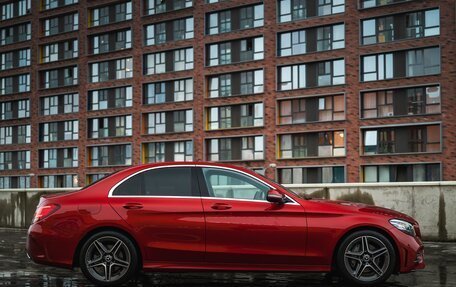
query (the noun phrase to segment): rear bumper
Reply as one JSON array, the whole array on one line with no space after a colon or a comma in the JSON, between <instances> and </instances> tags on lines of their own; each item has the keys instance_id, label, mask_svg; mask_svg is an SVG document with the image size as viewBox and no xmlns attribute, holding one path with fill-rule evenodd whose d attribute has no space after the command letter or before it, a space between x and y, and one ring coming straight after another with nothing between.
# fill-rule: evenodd
<instances>
[{"instance_id":1,"label":"rear bumper","mask_svg":"<svg viewBox=\"0 0 456 287\"><path fill-rule=\"evenodd\" d=\"M424 246L421 240L417 237L413 237L404 233L400 231L395 228L390 230L394 235L396 239L397 246L399 253L399 259L400 265L398 269L399 273L407 273L416 270L425 268L424 255Z\"/></svg>"},{"instance_id":2,"label":"rear bumper","mask_svg":"<svg viewBox=\"0 0 456 287\"><path fill-rule=\"evenodd\" d=\"M53 266L67 268L72 268L72 257L68 257L69 246L65 246L65 239L58 237L55 232L47 231L39 224L32 224L28 230L26 242L26 253L29 258L36 263Z\"/></svg>"}]
</instances>

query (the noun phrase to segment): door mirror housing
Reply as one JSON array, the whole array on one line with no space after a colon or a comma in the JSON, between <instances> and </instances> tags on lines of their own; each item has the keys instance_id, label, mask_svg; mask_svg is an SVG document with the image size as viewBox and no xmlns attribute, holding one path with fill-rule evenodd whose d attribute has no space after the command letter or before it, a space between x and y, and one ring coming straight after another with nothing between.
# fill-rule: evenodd
<instances>
[{"instance_id":1,"label":"door mirror housing","mask_svg":"<svg viewBox=\"0 0 456 287\"><path fill-rule=\"evenodd\" d=\"M272 189L268 191L267 196L267 201L271 202L272 203L283 204L286 202L286 198L284 194L282 194L276 190Z\"/></svg>"}]
</instances>

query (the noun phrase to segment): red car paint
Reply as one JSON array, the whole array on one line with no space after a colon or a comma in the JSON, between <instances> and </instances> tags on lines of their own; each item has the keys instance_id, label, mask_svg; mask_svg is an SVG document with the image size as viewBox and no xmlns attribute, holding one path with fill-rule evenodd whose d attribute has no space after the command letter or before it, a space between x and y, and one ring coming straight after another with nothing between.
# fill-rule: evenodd
<instances>
[{"instance_id":1,"label":"red car paint","mask_svg":"<svg viewBox=\"0 0 456 287\"><path fill-rule=\"evenodd\" d=\"M177 165L201 167L206 166L230 169L248 174L264 182L295 202L279 205L270 202L202 197L108 197L110 190L121 180L141 170L159 167L171 167L178 163L151 164L133 167L116 173L80 191L42 197L39 206L55 204L60 207L45 218L31 225L28 231L27 251L32 260L38 263L69 268L76 266L80 244L87 235L97 230L109 228L123 231L131 236L139 248L143 269L150 271L178 269L183 270L314 271L329 272L333 265L336 248L342 237L351 231L361 228L369 228L381 231L392 239L398 255L397 272L406 272L424 268L423 249L418 224L414 219L398 212L368 205L337 201L307 199L301 198L273 182L247 169L214 163L188 162ZM393 227L388 221L394 218L403 219L415 225L418 236L410 236Z\"/></svg>"}]
</instances>

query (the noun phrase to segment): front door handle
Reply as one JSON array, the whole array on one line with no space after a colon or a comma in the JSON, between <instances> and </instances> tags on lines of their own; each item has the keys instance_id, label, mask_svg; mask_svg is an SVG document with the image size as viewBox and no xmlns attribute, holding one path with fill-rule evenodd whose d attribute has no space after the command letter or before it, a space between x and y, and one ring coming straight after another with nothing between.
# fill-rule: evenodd
<instances>
[{"instance_id":1,"label":"front door handle","mask_svg":"<svg viewBox=\"0 0 456 287\"><path fill-rule=\"evenodd\" d=\"M127 203L122 207L125 209L130 209L128 210L135 209L142 209L143 207L143 205L139 203Z\"/></svg>"},{"instance_id":2,"label":"front door handle","mask_svg":"<svg viewBox=\"0 0 456 287\"><path fill-rule=\"evenodd\" d=\"M224 203L216 203L210 207L213 209L218 210L224 210L231 209L232 207L231 205Z\"/></svg>"}]
</instances>

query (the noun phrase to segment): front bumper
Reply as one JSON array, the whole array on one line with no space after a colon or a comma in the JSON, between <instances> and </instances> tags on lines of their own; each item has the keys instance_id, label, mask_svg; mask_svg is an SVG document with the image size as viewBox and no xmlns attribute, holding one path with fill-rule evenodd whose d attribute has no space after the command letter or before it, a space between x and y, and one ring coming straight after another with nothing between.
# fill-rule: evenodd
<instances>
[{"instance_id":1,"label":"front bumper","mask_svg":"<svg viewBox=\"0 0 456 287\"><path fill-rule=\"evenodd\" d=\"M392 232L395 238L397 245L400 265L398 269L399 273L407 273L416 270L425 268L424 255L424 246L420 238L411 236L406 234L395 228L393 228L389 231Z\"/></svg>"}]
</instances>

